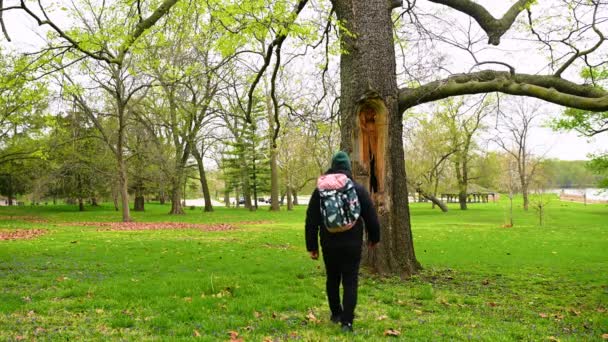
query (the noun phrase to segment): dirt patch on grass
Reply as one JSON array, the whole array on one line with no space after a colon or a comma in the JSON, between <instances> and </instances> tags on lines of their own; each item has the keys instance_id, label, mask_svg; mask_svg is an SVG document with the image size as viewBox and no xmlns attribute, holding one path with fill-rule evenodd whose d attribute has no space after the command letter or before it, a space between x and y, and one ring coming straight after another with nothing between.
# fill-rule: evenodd
<instances>
[{"instance_id":1,"label":"dirt patch on grass","mask_svg":"<svg viewBox=\"0 0 608 342\"><path fill-rule=\"evenodd\" d=\"M49 231L48 230L42 229L20 229L16 230L0 230L0 240L13 240L28 239L32 239L45 234Z\"/></svg>"}]
</instances>

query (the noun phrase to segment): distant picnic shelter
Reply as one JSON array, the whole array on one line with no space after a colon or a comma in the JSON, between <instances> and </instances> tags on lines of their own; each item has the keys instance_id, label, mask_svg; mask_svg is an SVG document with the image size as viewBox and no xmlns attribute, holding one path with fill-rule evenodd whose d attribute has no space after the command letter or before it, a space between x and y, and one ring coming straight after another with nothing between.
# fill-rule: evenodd
<instances>
[{"instance_id":1,"label":"distant picnic shelter","mask_svg":"<svg viewBox=\"0 0 608 342\"><path fill-rule=\"evenodd\" d=\"M467 188L467 203L488 203L491 196L492 202L496 201L498 196L497 192L488 189L476 184L469 184ZM445 192L441 194L441 200L450 203L455 203L459 202L459 190L451 190Z\"/></svg>"}]
</instances>

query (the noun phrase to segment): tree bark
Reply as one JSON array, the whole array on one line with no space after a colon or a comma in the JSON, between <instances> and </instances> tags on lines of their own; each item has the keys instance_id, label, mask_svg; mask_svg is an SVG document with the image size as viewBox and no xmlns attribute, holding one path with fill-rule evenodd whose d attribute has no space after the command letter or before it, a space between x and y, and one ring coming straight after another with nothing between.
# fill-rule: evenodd
<instances>
[{"instance_id":1,"label":"tree bark","mask_svg":"<svg viewBox=\"0 0 608 342\"><path fill-rule=\"evenodd\" d=\"M78 198L78 202L79 210L80 212L85 211L84 202L82 197L80 197Z\"/></svg>"},{"instance_id":2,"label":"tree bark","mask_svg":"<svg viewBox=\"0 0 608 342\"><path fill-rule=\"evenodd\" d=\"M176 176L172 181L171 196L171 209L169 214L176 215L180 215L184 214L184 212L181 201L182 197L181 188L181 178Z\"/></svg>"},{"instance_id":3,"label":"tree bark","mask_svg":"<svg viewBox=\"0 0 608 342\"><path fill-rule=\"evenodd\" d=\"M290 186L288 184L286 192L287 202L287 209L288 211L292 211L293 209L293 204L292 191Z\"/></svg>"},{"instance_id":4,"label":"tree bark","mask_svg":"<svg viewBox=\"0 0 608 342\"><path fill-rule=\"evenodd\" d=\"M144 194L138 194L135 196L134 203L134 211L145 211L145 199L143 195Z\"/></svg>"},{"instance_id":5,"label":"tree bark","mask_svg":"<svg viewBox=\"0 0 608 342\"><path fill-rule=\"evenodd\" d=\"M193 143L193 148L192 153L196 160L199 172L200 181L204 199L204 207L203 212L213 212L213 207L211 201L211 197L209 188L206 176L206 172L204 167L203 158Z\"/></svg>"},{"instance_id":6,"label":"tree bark","mask_svg":"<svg viewBox=\"0 0 608 342\"><path fill-rule=\"evenodd\" d=\"M271 189L270 194L270 211L280 211L279 198L279 176L277 160L277 146L275 138L274 140L275 133L273 113L273 108L272 101L270 96L266 96L266 100L269 128L270 152Z\"/></svg>"},{"instance_id":7,"label":"tree bark","mask_svg":"<svg viewBox=\"0 0 608 342\"><path fill-rule=\"evenodd\" d=\"M381 224L381 235L382 241L375 250L364 251L364 262L379 274L395 274L406 277L415 273L421 268L415 256L411 231L402 137L402 117L399 110L395 55L391 13L391 5L389 1L372 1L332 0L333 5L339 20L344 24L349 33L341 32L342 48L348 52L342 54L340 63L341 85L340 113L341 117L341 148L351 155L354 179L367 187L372 193ZM363 128L362 122L366 120L359 115L367 108L374 110ZM373 166L370 159L369 145L375 148ZM375 131L375 136L369 133ZM367 140L368 146L363 145Z\"/></svg>"}]
</instances>

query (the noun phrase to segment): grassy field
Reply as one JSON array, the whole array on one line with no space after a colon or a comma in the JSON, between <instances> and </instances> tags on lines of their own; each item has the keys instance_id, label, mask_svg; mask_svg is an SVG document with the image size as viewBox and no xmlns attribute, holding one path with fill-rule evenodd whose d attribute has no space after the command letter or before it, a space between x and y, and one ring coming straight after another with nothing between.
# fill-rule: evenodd
<instances>
[{"instance_id":1,"label":"grassy field","mask_svg":"<svg viewBox=\"0 0 608 342\"><path fill-rule=\"evenodd\" d=\"M535 210L525 213L517 207L514 228L503 228L506 218L506 203L473 204L465 213L454 207L446 214L430 209L428 204L412 204L412 216L416 253L425 270L408 280L381 279L362 270L354 335L343 335L338 326L330 324L324 291L324 271L322 263L310 260L305 252L303 228L305 205L292 212L271 213L264 209L257 212L220 208L209 214L189 210L185 216L167 216L168 207L148 203L145 213L134 213L135 221L142 222L232 223L237 229L211 232L194 229L130 231L109 231L104 227L80 223L118 221L121 215L108 207L90 208L81 214L74 207L56 206L0 208L0 231L27 229L47 229L48 233L33 239L0 241L0 340L148 340L265 341L302 340L306 341L347 340L373 341L386 339L419 340L478 340L497 341L520 340L600 341L608 338L608 247L608 206L564 203L554 199L548 205L544 226L539 226ZM384 336L390 328L398 337Z\"/></svg>"}]
</instances>

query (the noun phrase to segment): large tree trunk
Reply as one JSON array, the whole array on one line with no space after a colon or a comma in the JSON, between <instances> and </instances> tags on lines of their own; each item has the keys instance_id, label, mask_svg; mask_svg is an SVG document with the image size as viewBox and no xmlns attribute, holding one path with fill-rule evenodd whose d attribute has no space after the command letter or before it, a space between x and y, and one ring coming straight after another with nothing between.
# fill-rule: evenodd
<instances>
[{"instance_id":1,"label":"large tree trunk","mask_svg":"<svg viewBox=\"0 0 608 342\"><path fill-rule=\"evenodd\" d=\"M204 212L213 212L213 207L211 201L211 197L203 161L203 158L196 147L193 147L192 153L196 160L199 172L200 181L204 199Z\"/></svg>"},{"instance_id":2,"label":"large tree trunk","mask_svg":"<svg viewBox=\"0 0 608 342\"><path fill-rule=\"evenodd\" d=\"M174 214L179 215L184 214L184 212L181 201L181 181L180 177L174 177L172 184L171 193L171 209L169 214Z\"/></svg>"},{"instance_id":3,"label":"large tree trunk","mask_svg":"<svg viewBox=\"0 0 608 342\"><path fill-rule=\"evenodd\" d=\"M396 274L406 278L421 268L415 256L411 231L402 136L402 117L398 110L398 96L390 1L344 0L333 0L333 5L339 20L345 25L349 33L341 32L342 47L348 52L341 55L341 89L340 114L342 119L341 134L341 148L350 153L353 164L353 174L356 180L370 190L376 204L381 226L381 242L376 249L364 252L364 262L380 274Z\"/></svg>"},{"instance_id":4,"label":"large tree trunk","mask_svg":"<svg viewBox=\"0 0 608 342\"><path fill-rule=\"evenodd\" d=\"M115 210L115 211L119 211L120 210L119 206L119 202L118 199L119 195L117 190L113 185L112 194L113 202Z\"/></svg>"},{"instance_id":5,"label":"large tree trunk","mask_svg":"<svg viewBox=\"0 0 608 342\"><path fill-rule=\"evenodd\" d=\"M224 202L226 207L229 208L230 206L230 192L226 190L225 192L224 190Z\"/></svg>"},{"instance_id":6,"label":"large tree trunk","mask_svg":"<svg viewBox=\"0 0 608 342\"><path fill-rule=\"evenodd\" d=\"M128 188L127 167L122 154L122 148L119 149L119 154L117 157L118 161L119 173L119 190L121 199L122 217L123 222L131 222L129 202Z\"/></svg>"},{"instance_id":7,"label":"large tree trunk","mask_svg":"<svg viewBox=\"0 0 608 342\"><path fill-rule=\"evenodd\" d=\"M525 211L528 211L529 207L529 198L528 183L527 181L525 172L526 172L525 164L524 163L520 169L520 180L523 199L523 206ZM522 162L525 163L525 160Z\"/></svg>"},{"instance_id":8,"label":"large tree trunk","mask_svg":"<svg viewBox=\"0 0 608 342\"><path fill-rule=\"evenodd\" d=\"M249 175L246 168L244 166L241 171L242 182L243 186L242 189L244 201L244 205L247 209L252 210L254 210L252 203L251 196L251 192L249 179ZM237 201L238 203L238 198Z\"/></svg>"},{"instance_id":9,"label":"large tree trunk","mask_svg":"<svg viewBox=\"0 0 608 342\"><path fill-rule=\"evenodd\" d=\"M461 210L467 210L467 193L468 189L465 171L466 167L461 164L460 160L455 161L455 168L458 185L458 192L459 190L458 197ZM455 157L460 159L460 156Z\"/></svg>"},{"instance_id":10,"label":"large tree trunk","mask_svg":"<svg viewBox=\"0 0 608 342\"><path fill-rule=\"evenodd\" d=\"M293 203L292 190L289 184L288 183L286 192L287 200L287 210L289 211L293 210Z\"/></svg>"},{"instance_id":11,"label":"large tree trunk","mask_svg":"<svg viewBox=\"0 0 608 342\"><path fill-rule=\"evenodd\" d=\"M134 199L134 211L145 211L145 199L143 195L144 194L136 194L135 198Z\"/></svg>"},{"instance_id":12,"label":"large tree trunk","mask_svg":"<svg viewBox=\"0 0 608 342\"><path fill-rule=\"evenodd\" d=\"M270 200L270 211L280 211L279 198L279 176L277 160L277 150L276 141L272 138L274 138L274 125L273 108L272 101L270 96L266 96L266 100L268 119L269 126L270 154L270 179L271 183Z\"/></svg>"}]
</instances>

